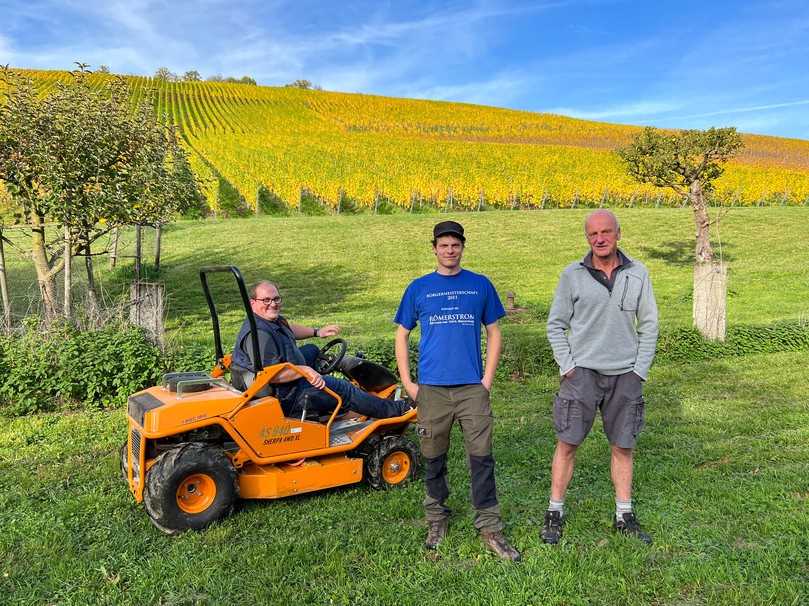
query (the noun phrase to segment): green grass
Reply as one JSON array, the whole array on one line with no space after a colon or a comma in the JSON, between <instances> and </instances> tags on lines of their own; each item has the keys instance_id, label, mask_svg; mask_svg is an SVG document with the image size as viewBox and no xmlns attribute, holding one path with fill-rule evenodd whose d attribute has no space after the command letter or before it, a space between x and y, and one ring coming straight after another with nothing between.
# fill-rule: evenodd
<instances>
[{"instance_id":1,"label":"green grass","mask_svg":"<svg viewBox=\"0 0 809 606\"><path fill-rule=\"evenodd\" d=\"M390 492L376 492L362 485L279 501L245 503L235 515L206 531L170 538L156 531L120 481L116 451L125 434L124 411L32 416L0 423L0 604L219 604L251 602L277 604L654 604L662 606L713 604L805 604L809 599L809 496L806 479L809 448L809 389L804 351L655 366L647 385L648 421L639 443L634 497L641 521L656 538L650 549L609 531L613 502L608 470L609 449L599 426L581 448L568 500L569 521L563 543L555 549L540 544L539 531L549 489L549 463L554 443L550 412L555 379L541 376L526 383L499 380L493 394L498 487L508 532L525 557L518 565L503 563L486 554L475 535L468 501L469 483L459 435L454 436L450 465L453 517L450 534L435 559L423 553L422 486L418 482ZM436 216L265 218L174 225L166 232L162 274L169 294L170 338L176 343L210 340L208 320L196 273L200 265L235 263L250 281L267 276L280 282L290 317L307 324L338 321L351 342L392 335L391 318L407 281L433 267L428 238ZM469 236L465 265L490 275L501 293L512 289L529 312L506 325L506 335L544 335L543 317L561 268L586 250L581 228L584 211L482 212L460 216ZM723 250L731 268L730 324L760 324L806 317L809 283L801 243L806 209L735 209L722 223ZM664 329L690 324L691 216L687 210L624 210L624 249L650 266ZM11 260L12 286L17 294L30 291L31 272L18 260ZM109 294L125 289L128 268L102 275ZM238 326L239 312L224 308L226 335Z\"/></svg>"},{"instance_id":2,"label":"green grass","mask_svg":"<svg viewBox=\"0 0 809 606\"><path fill-rule=\"evenodd\" d=\"M458 435L454 436L450 470L454 515L448 538L435 559L422 552L421 483L382 493L362 485L274 502L248 502L233 516L206 531L170 538L156 531L119 479L116 449L126 431L122 412L38 416L7 421L0 430L0 602L7 604L158 604L289 603L312 604L486 604L806 604L809 578L809 494L805 480L809 438L809 378L793 369L804 367L804 355L788 353L656 368L648 384L648 425L638 444L635 501L642 521L656 538L652 548L611 534L609 527L613 503L608 471L608 447L598 424L581 449L568 500L569 520L561 546L542 546L538 535L549 488L549 461L554 442L550 416L553 379L498 384L494 396L499 493L509 534L524 553L523 563L503 563L484 553L472 527L468 479Z\"/></svg>"}]
</instances>

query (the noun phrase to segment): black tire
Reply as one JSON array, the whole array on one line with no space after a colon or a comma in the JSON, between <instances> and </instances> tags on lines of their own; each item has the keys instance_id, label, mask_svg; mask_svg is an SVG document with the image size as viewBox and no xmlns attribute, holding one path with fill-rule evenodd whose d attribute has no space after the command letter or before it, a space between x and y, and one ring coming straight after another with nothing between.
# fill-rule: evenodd
<instances>
[{"instance_id":1,"label":"black tire","mask_svg":"<svg viewBox=\"0 0 809 606\"><path fill-rule=\"evenodd\" d=\"M365 470L366 480L373 488L383 490L403 485L416 476L420 462L418 446L409 439L400 435L393 435L382 438L365 459Z\"/></svg>"},{"instance_id":2,"label":"black tire","mask_svg":"<svg viewBox=\"0 0 809 606\"><path fill-rule=\"evenodd\" d=\"M239 494L237 474L233 464L220 447L198 443L186 443L161 454L146 475L143 496L145 508L153 523L164 532L173 534L190 529L197 530L203 529L215 521L227 516L232 512Z\"/></svg>"},{"instance_id":3,"label":"black tire","mask_svg":"<svg viewBox=\"0 0 809 606\"><path fill-rule=\"evenodd\" d=\"M128 476L128 441L124 441L119 450L119 461L121 474L124 481L127 485L129 481Z\"/></svg>"}]
</instances>

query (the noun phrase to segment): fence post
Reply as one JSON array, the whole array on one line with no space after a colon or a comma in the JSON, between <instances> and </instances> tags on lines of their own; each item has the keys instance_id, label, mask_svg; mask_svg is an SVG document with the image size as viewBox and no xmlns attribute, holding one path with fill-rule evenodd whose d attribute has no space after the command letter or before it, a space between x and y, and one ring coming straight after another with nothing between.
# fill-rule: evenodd
<instances>
[{"instance_id":1,"label":"fence post","mask_svg":"<svg viewBox=\"0 0 809 606\"><path fill-rule=\"evenodd\" d=\"M72 294L71 290L72 278L72 254L71 246L72 246L69 227L66 225L63 227L64 241L64 300L63 311L65 319L70 320L72 307Z\"/></svg>"},{"instance_id":2,"label":"fence post","mask_svg":"<svg viewBox=\"0 0 809 606\"><path fill-rule=\"evenodd\" d=\"M4 245L5 237L2 232L2 227L0 227L0 294L2 295L2 299L4 315L4 331L7 332L11 330L11 307L7 281L7 276L4 249Z\"/></svg>"},{"instance_id":3,"label":"fence post","mask_svg":"<svg viewBox=\"0 0 809 606\"><path fill-rule=\"evenodd\" d=\"M162 230L162 225L158 223L155 228L154 261L155 270L159 271L160 267L161 248Z\"/></svg>"},{"instance_id":4,"label":"fence post","mask_svg":"<svg viewBox=\"0 0 809 606\"><path fill-rule=\"evenodd\" d=\"M136 282L140 282L141 276L142 243L142 229L141 225L135 225L135 253L134 257L135 261L135 278Z\"/></svg>"}]
</instances>

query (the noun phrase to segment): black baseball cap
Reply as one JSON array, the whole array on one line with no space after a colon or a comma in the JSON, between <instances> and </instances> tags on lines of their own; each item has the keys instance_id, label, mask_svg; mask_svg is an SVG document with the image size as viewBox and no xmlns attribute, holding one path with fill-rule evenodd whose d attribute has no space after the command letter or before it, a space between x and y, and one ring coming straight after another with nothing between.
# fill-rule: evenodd
<instances>
[{"instance_id":1,"label":"black baseball cap","mask_svg":"<svg viewBox=\"0 0 809 606\"><path fill-rule=\"evenodd\" d=\"M449 235L455 236L463 242L465 242L464 229L458 222L452 221L444 221L435 225L433 231L433 238L437 239L442 236Z\"/></svg>"}]
</instances>

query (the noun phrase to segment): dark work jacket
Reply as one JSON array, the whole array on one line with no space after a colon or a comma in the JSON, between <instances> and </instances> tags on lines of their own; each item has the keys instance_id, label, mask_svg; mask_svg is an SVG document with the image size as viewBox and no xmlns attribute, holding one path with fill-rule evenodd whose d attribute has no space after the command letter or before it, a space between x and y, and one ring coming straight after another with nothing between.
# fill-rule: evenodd
<instances>
[{"instance_id":1,"label":"dark work jacket","mask_svg":"<svg viewBox=\"0 0 809 606\"><path fill-rule=\"evenodd\" d=\"M262 367L287 362L297 365L305 365L306 361L296 343L295 337L286 319L281 315L277 321L269 321L254 315L258 332ZM232 355L232 363L246 369L253 370L253 352L249 321L245 319L236 340ZM302 379L277 386L278 394L283 400L289 397Z\"/></svg>"},{"instance_id":2,"label":"dark work jacket","mask_svg":"<svg viewBox=\"0 0 809 606\"><path fill-rule=\"evenodd\" d=\"M254 315L258 332L262 367L287 362L299 365L306 365L306 360L297 345L295 337L286 319L281 316L277 321L269 321ZM249 320L245 319L237 337L232 356L232 362L244 368L253 369L253 354Z\"/></svg>"}]
</instances>

